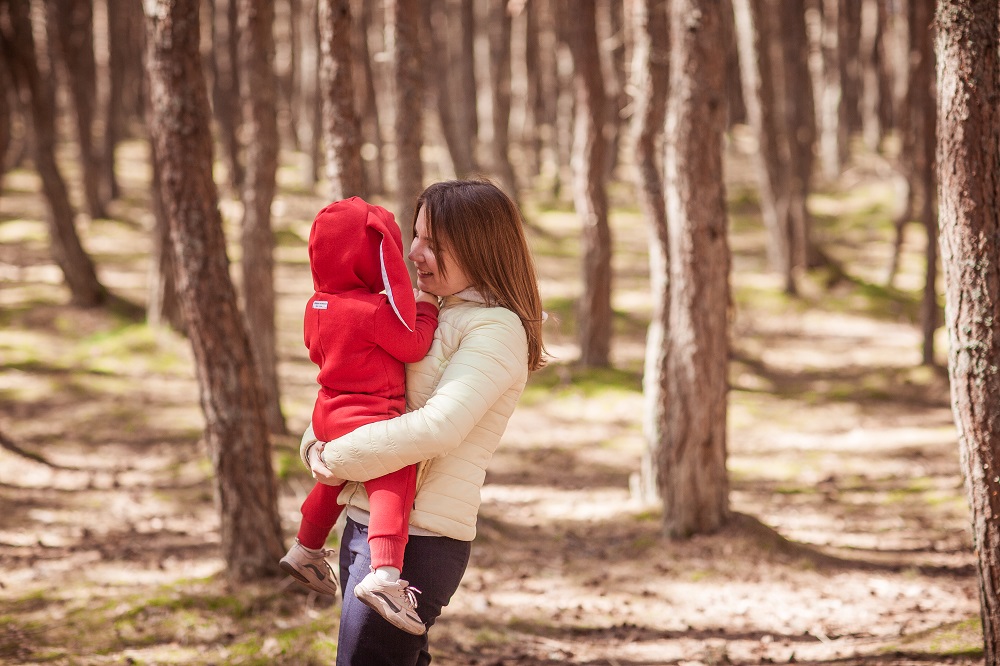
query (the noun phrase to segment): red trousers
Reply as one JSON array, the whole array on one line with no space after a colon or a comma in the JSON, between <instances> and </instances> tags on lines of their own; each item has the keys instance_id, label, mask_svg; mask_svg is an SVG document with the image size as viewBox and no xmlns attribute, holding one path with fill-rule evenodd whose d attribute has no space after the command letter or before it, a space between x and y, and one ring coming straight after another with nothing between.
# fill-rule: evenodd
<instances>
[{"instance_id":1,"label":"red trousers","mask_svg":"<svg viewBox=\"0 0 1000 666\"><path fill-rule=\"evenodd\" d=\"M369 498L370 510L370 522L368 528L368 541L371 552L371 566L376 567L391 566L401 570L403 566L403 555L408 539L409 517L415 494L416 466L412 465L364 483ZM329 534L344 508L337 500L344 485L333 486L317 483L301 506L302 520L298 534L299 541L306 547L316 549L323 548Z\"/></svg>"}]
</instances>

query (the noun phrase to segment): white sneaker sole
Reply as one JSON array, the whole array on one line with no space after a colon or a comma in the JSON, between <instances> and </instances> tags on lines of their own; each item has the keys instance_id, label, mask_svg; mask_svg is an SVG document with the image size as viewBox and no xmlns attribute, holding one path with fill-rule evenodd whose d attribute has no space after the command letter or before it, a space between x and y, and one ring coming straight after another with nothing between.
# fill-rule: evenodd
<instances>
[{"instance_id":1,"label":"white sneaker sole","mask_svg":"<svg viewBox=\"0 0 1000 666\"><path fill-rule=\"evenodd\" d=\"M320 594L331 596L337 596L337 587L334 582L332 592L329 588L322 587L310 580L300 572L289 562L283 560L279 562L279 566L282 570L304 586ZM318 571L316 575L325 575ZM306 565L316 568L314 565Z\"/></svg>"}]
</instances>

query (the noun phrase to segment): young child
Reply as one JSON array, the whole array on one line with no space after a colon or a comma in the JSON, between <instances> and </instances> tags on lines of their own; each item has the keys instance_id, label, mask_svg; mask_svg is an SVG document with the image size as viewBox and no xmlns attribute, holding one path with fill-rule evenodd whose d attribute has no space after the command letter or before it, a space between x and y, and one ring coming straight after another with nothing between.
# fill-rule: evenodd
<instances>
[{"instance_id":1,"label":"young child","mask_svg":"<svg viewBox=\"0 0 1000 666\"><path fill-rule=\"evenodd\" d=\"M414 290L404 261L401 234L391 212L356 197L330 204L318 213L310 231L309 254L315 292L305 309L304 338L311 360L320 368L316 379L320 385L312 416L312 427L319 441L330 441L364 424L402 414L405 410L405 363L420 361L429 350L437 323L437 298ZM355 594L400 629L421 636L427 629L415 612L414 590L400 576L408 533L409 516L415 493L415 466L410 466L365 483L371 510L368 540L371 551L371 571ZM336 595L337 584L323 545L344 507L337 500L343 486L316 484L301 507L302 519L295 543L279 563L282 569L307 587L323 594ZM362 589L375 598L362 598Z\"/></svg>"}]
</instances>

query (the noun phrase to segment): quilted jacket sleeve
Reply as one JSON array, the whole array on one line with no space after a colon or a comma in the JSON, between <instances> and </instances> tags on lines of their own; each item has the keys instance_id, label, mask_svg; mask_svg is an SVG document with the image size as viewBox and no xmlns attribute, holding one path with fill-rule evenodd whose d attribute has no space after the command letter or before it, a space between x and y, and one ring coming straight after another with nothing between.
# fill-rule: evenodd
<instances>
[{"instance_id":1,"label":"quilted jacket sleeve","mask_svg":"<svg viewBox=\"0 0 1000 666\"><path fill-rule=\"evenodd\" d=\"M525 333L517 316L508 311L496 308L497 314L472 320L446 367L436 389L424 406L398 417L365 425L327 444L323 453L325 463L337 477L351 481L366 481L419 462L444 455L462 444L474 428L503 394L527 375L527 345Z\"/></svg>"}]
</instances>

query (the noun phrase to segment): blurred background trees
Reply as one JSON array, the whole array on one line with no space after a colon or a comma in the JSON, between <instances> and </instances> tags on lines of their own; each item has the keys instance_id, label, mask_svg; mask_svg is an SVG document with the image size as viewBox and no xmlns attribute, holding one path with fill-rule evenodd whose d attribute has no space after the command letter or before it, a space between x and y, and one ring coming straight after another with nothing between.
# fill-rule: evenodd
<instances>
[{"instance_id":1,"label":"blurred background trees","mask_svg":"<svg viewBox=\"0 0 1000 666\"><path fill-rule=\"evenodd\" d=\"M286 431L276 368L273 205L282 163L296 162L297 187L333 198L362 194L390 205L407 236L416 194L433 179L490 176L523 205L573 208L580 228L581 284L574 321L579 364L599 368L614 365L613 228L609 218L609 191L631 191L648 222L651 318L645 368L647 453L641 475L642 495L663 502L666 531L679 536L714 529L726 516L725 444L729 257L721 155L725 142L750 141L755 147L757 193L766 230L771 270L793 298L811 270L829 287L851 278L817 232L809 195L837 183L859 157L875 161L901 183L896 252L885 268L887 286L896 279L903 228L917 221L927 237L921 317L923 364L933 365L943 296L937 266L939 147L955 119L941 119L936 73L950 63L935 63L935 29L962 30L959 10L996 14L996 2L938 2L911 0L586 0L195 0L177 28L196 41L200 76L167 94L154 88L180 44L156 43L154 27L179 10L181 0L0 0L0 180L11 168L37 171L48 210L51 254L73 304L94 308L112 300L77 228L83 219L115 215L120 201L116 154L124 141L148 145L152 248L146 318L183 331L206 350L224 342L200 340L211 322L238 349L245 335L251 352L245 357L210 352L198 358L209 430L235 410L272 434ZM221 224L219 208L238 211L238 281L225 270L203 275L190 253L227 264L227 244L195 240ZM233 364L256 369L239 380L253 397L229 395L224 408L213 404L225 385L209 379ZM170 113L204 95L205 129L181 134ZM196 286L236 298L231 320L207 313ZM243 429L223 429L218 450L250 435ZM994 151L972 179L998 178ZM192 190L180 186L197 174L208 179ZM962 249L942 258L947 262L970 260ZM996 29L983 47L996 59ZM989 116L982 135L991 137L997 118ZM219 474L244 474L222 465Z\"/></svg>"}]
</instances>

